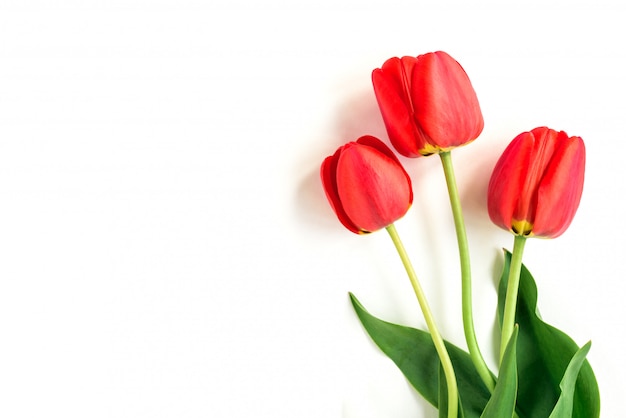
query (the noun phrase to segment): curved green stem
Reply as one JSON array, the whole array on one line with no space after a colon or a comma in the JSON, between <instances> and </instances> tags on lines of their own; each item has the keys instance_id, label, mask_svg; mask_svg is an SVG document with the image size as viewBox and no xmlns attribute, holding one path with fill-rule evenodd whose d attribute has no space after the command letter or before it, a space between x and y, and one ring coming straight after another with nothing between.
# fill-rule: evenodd
<instances>
[{"instance_id":1,"label":"curved green stem","mask_svg":"<svg viewBox=\"0 0 626 418\"><path fill-rule=\"evenodd\" d=\"M481 353L476 337L474 327L472 301L471 273L469 249L461 205L457 186L452 163L450 151L439 153L442 163L451 204L458 244L460 260L462 287L462 307L463 325L465 337L471 359L479 375L489 390L493 391L495 383L491 373Z\"/></svg>"},{"instance_id":2,"label":"curved green stem","mask_svg":"<svg viewBox=\"0 0 626 418\"><path fill-rule=\"evenodd\" d=\"M509 269L509 273L503 318L502 323L501 341L500 348L500 362L501 362L507 345L513 332L515 323L515 317L518 294L520 275L522 263L522 258L526 237L521 235L515 235L513 250Z\"/></svg>"},{"instance_id":3,"label":"curved green stem","mask_svg":"<svg viewBox=\"0 0 626 418\"><path fill-rule=\"evenodd\" d=\"M446 380L448 392L448 418L457 418L458 410L458 389L454 370L443 340L436 326L433 316L415 272L404 247L397 233L396 227L392 224L386 228L396 248L405 268L417 298L435 347L441 362Z\"/></svg>"}]
</instances>

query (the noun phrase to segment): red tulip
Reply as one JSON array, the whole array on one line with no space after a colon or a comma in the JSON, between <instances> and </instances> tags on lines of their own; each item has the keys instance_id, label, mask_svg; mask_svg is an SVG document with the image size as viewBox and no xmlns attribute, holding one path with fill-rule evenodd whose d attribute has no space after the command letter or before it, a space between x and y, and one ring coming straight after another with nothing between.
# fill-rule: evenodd
<instances>
[{"instance_id":1,"label":"red tulip","mask_svg":"<svg viewBox=\"0 0 626 418\"><path fill-rule=\"evenodd\" d=\"M372 232L388 226L404 215L411 205L413 196L410 178L392 151L377 138L370 136L363 136L355 142L351 142L339 148L333 155L326 158L321 167L321 178L326 195L332 207L342 224L351 231L360 234Z\"/></svg>"},{"instance_id":2,"label":"red tulip","mask_svg":"<svg viewBox=\"0 0 626 418\"><path fill-rule=\"evenodd\" d=\"M562 234L571 223L580 202L584 182L585 148L583 140L579 137L570 137L563 131L559 132L545 127L541 127L518 135L505 150L495 167L488 187L488 209L491 220L497 225L517 235L555 238Z\"/></svg>"},{"instance_id":3,"label":"red tulip","mask_svg":"<svg viewBox=\"0 0 626 418\"><path fill-rule=\"evenodd\" d=\"M448 151L476 139L482 131L484 123L477 97L469 79L461 65L445 52L440 51L414 57L392 58L386 61L381 68L373 70L372 77L374 89L390 141L399 153L408 157L414 157Z\"/></svg>"}]
</instances>

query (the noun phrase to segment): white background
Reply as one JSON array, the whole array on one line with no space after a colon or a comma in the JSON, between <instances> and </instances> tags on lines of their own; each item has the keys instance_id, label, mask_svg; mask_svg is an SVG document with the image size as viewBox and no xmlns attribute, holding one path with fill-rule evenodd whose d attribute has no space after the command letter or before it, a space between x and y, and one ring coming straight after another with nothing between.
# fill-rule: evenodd
<instances>
[{"instance_id":1,"label":"white background","mask_svg":"<svg viewBox=\"0 0 626 418\"><path fill-rule=\"evenodd\" d=\"M371 312L389 321L425 327L402 267L385 232L359 237L342 228L327 204L317 175L321 161L343 143L369 133L387 140L371 87L370 72L390 57L445 50L465 67L477 92L485 118L484 133L472 144L453 152L471 245L477 334L489 363L495 365L495 281L501 266L501 248L512 246L512 237L491 224L486 214L486 186L493 164L506 144L519 133L543 124L585 138L589 162L583 200L571 228L559 239L529 241L524 259L538 281L542 318L569 333L580 344L593 340L589 358L601 386L603 417L619 417L626 388L622 345L624 309L624 128L626 85L624 10L617 1L539 2L451 2L343 0L288 1L218 0L9 1L0 1L0 416L8 418L43 417L335 417L339 418L436 417L436 411L414 393L395 366L375 348L355 318L346 293L353 291ZM402 159L414 180L415 204L398 224L444 336L463 347L457 250L440 162L435 158Z\"/></svg>"}]
</instances>

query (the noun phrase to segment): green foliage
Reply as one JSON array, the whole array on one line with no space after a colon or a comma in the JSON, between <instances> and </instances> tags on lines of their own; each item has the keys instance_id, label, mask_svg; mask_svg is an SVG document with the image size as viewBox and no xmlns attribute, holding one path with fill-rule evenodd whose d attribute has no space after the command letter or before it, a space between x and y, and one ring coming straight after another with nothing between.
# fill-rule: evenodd
<instances>
[{"instance_id":1,"label":"green foliage","mask_svg":"<svg viewBox=\"0 0 626 418\"><path fill-rule=\"evenodd\" d=\"M430 335L428 332L383 321L370 314L361 304L354 295L350 294L351 300L355 310L362 324L372 339L378 346L399 368L413 387L431 404L438 408L439 390L439 374L440 362ZM479 418L490 396L489 392L475 370L468 353L450 343L446 342L446 346L455 370L460 399L465 418Z\"/></svg>"},{"instance_id":2,"label":"green foliage","mask_svg":"<svg viewBox=\"0 0 626 418\"><path fill-rule=\"evenodd\" d=\"M499 377L492 395L486 406L481 418L509 418L513 417L515 409L517 390L516 344L517 346L518 327L516 326L506 348L501 366Z\"/></svg>"},{"instance_id":3,"label":"green foliage","mask_svg":"<svg viewBox=\"0 0 626 418\"><path fill-rule=\"evenodd\" d=\"M570 362L562 380L560 384L561 391L561 395L549 418L567 418L572 416L574 398L576 381L586 356L591 346L591 342L589 342L584 346L578 350Z\"/></svg>"},{"instance_id":4,"label":"green foliage","mask_svg":"<svg viewBox=\"0 0 626 418\"><path fill-rule=\"evenodd\" d=\"M525 266L521 267L516 322L519 326L517 353L517 363L519 382L517 406L520 417L536 418L549 417L561 394L560 382L570 362L579 349L575 342L566 334L541 320L537 311L537 287L532 276ZM576 380L571 418L599 418L600 403L597 382L588 361L584 360ZM511 256L510 252L505 252L505 263L499 286L498 310L500 321L503 315L509 267Z\"/></svg>"},{"instance_id":5,"label":"green foliage","mask_svg":"<svg viewBox=\"0 0 626 418\"><path fill-rule=\"evenodd\" d=\"M541 320L537 312L537 288L533 278L526 268L522 265L516 314L516 330L506 349L497 384L492 396L479 377L467 352L448 342L445 343L455 371L459 393L459 418L508 418L513 416L514 404L517 418L598 418L600 408L599 391L595 377L586 357L590 347L589 343L580 349L568 335ZM363 326L374 342L398 367L412 386L430 403L444 412L447 408L445 379L440 370L440 362L429 332L383 321L370 314L361 304L354 295L350 294L352 304ZM505 252L505 263L498 292L498 314L502 318L511 254Z\"/></svg>"},{"instance_id":6,"label":"green foliage","mask_svg":"<svg viewBox=\"0 0 626 418\"><path fill-rule=\"evenodd\" d=\"M447 383L443 367L439 367L439 393L438 414L439 418L448 418L448 392ZM465 418L465 416L461 401L459 399L459 404L457 418Z\"/></svg>"}]
</instances>

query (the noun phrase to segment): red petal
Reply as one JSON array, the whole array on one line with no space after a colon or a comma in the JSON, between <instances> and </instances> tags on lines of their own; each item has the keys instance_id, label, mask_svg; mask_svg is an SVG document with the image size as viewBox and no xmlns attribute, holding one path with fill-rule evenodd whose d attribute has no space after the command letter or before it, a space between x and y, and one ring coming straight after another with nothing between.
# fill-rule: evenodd
<instances>
[{"instance_id":1,"label":"red petal","mask_svg":"<svg viewBox=\"0 0 626 418\"><path fill-rule=\"evenodd\" d=\"M580 203L584 180L585 156L585 148L582 139L578 137L568 138L563 131L554 154L537 190L537 205L533 233L538 236L554 238L559 236L568 228L571 223Z\"/></svg>"},{"instance_id":2,"label":"red petal","mask_svg":"<svg viewBox=\"0 0 626 418\"><path fill-rule=\"evenodd\" d=\"M393 145L399 153L408 157L419 157L419 148L415 139L415 129L413 119L413 108L409 92L410 75L417 59L410 57L399 58L395 57L386 61L380 69L375 69L372 74L372 82L381 113L386 126L389 138Z\"/></svg>"},{"instance_id":3,"label":"red petal","mask_svg":"<svg viewBox=\"0 0 626 418\"><path fill-rule=\"evenodd\" d=\"M340 197L342 206L350 220L362 230L367 231L375 231L391 224L404 215L408 210L412 196L411 186L405 171L396 161L372 147L361 145L356 145L344 149L340 156L337 167L337 190Z\"/></svg>"},{"instance_id":4,"label":"red petal","mask_svg":"<svg viewBox=\"0 0 626 418\"><path fill-rule=\"evenodd\" d=\"M367 135L359 138L356 142L360 144L369 146L373 148L382 153L394 161L402 170L404 172L410 193L409 198L409 205L411 205L413 201L413 195L410 176L403 167L400 161L393 151L379 139L373 136Z\"/></svg>"},{"instance_id":5,"label":"red petal","mask_svg":"<svg viewBox=\"0 0 626 418\"><path fill-rule=\"evenodd\" d=\"M426 140L434 147L441 149L448 149L462 145L475 139L482 131L484 123L478 100L469 78L459 63L446 53L440 51L419 56L413 70L411 80L412 86L411 90L413 103L415 107L415 121L424 135Z\"/></svg>"},{"instance_id":6,"label":"red petal","mask_svg":"<svg viewBox=\"0 0 626 418\"><path fill-rule=\"evenodd\" d=\"M492 222L505 229L511 230L513 220L524 220L528 209L523 207L520 212L520 196L525 184L531 155L531 151L534 144L534 136L529 132L524 132L516 137L507 147L496 164L489 183L488 192L488 211Z\"/></svg>"},{"instance_id":7,"label":"red petal","mask_svg":"<svg viewBox=\"0 0 626 418\"><path fill-rule=\"evenodd\" d=\"M336 214L339 220L346 228L355 233L362 233L354 223L350 220L342 206L337 189L336 177L337 165L343 146L337 150L333 156L329 156L322 162L320 174L324 190L331 207Z\"/></svg>"},{"instance_id":8,"label":"red petal","mask_svg":"<svg viewBox=\"0 0 626 418\"><path fill-rule=\"evenodd\" d=\"M379 151L395 161L399 164L401 164L398 158L389 147L385 144L379 139L373 136L369 135L365 135L361 137L355 141L359 144L369 146Z\"/></svg>"}]
</instances>

